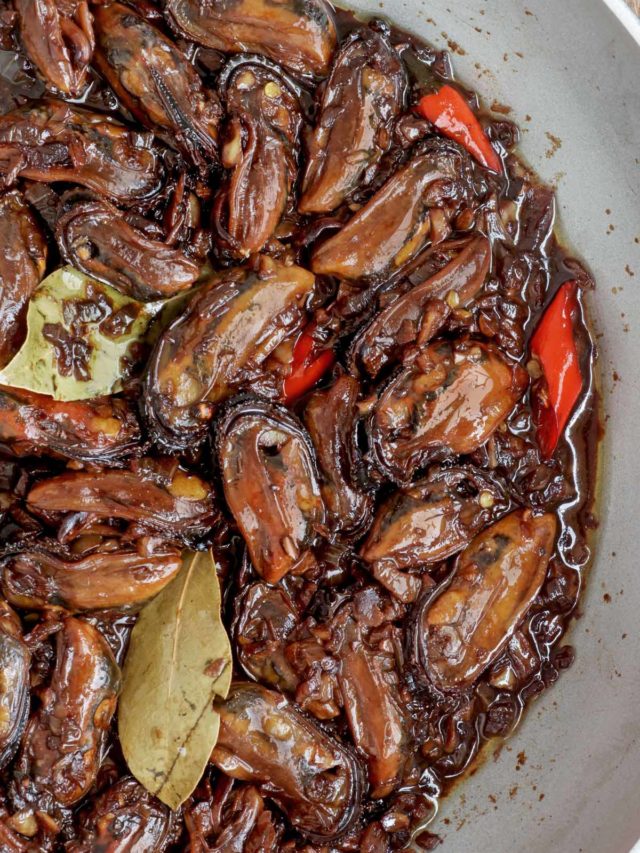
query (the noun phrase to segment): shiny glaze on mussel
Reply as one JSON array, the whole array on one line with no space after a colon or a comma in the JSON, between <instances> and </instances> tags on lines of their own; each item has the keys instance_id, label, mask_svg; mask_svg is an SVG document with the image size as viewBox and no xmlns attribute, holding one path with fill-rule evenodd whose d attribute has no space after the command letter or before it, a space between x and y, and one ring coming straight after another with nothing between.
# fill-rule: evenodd
<instances>
[{"instance_id":1,"label":"shiny glaze on mussel","mask_svg":"<svg viewBox=\"0 0 640 853\"><path fill-rule=\"evenodd\" d=\"M50 90L55 93L73 97L79 97L89 82L89 71L95 45L93 17L85 0L15 0L13 6L18 16L20 40L29 58Z\"/></svg>"},{"instance_id":2,"label":"shiny glaze on mussel","mask_svg":"<svg viewBox=\"0 0 640 853\"><path fill-rule=\"evenodd\" d=\"M312 274L298 266L290 266L263 256L254 267L235 268L214 276L192 299L186 311L175 320L159 339L150 358L145 384L144 407L152 434L167 448L175 450L192 446L203 440L215 406L229 396L233 389L250 380L270 353L304 322L306 305L316 283Z\"/></svg>"},{"instance_id":3,"label":"shiny glaze on mussel","mask_svg":"<svg viewBox=\"0 0 640 853\"><path fill-rule=\"evenodd\" d=\"M133 8L116 2L95 5L96 44L95 64L123 104L142 125L154 131L169 144L177 148L190 160L203 169L210 169L217 159L218 126L223 110L215 92L205 89L197 72L177 46L149 21L135 12Z\"/></svg>"},{"instance_id":4,"label":"shiny glaze on mussel","mask_svg":"<svg viewBox=\"0 0 640 853\"><path fill-rule=\"evenodd\" d=\"M104 198L85 198L76 196L71 198L61 211L56 223L56 236L62 255L72 266L138 300L149 301L165 299L189 289L197 280L203 265L201 259L188 253L182 248L148 236L139 228L127 221L126 216Z\"/></svg>"},{"instance_id":5,"label":"shiny glaze on mussel","mask_svg":"<svg viewBox=\"0 0 640 853\"><path fill-rule=\"evenodd\" d=\"M528 374L522 367L509 361L492 345L472 340L464 340L456 342L438 341L430 344L406 367L393 377L382 391L370 417L369 427L374 458L382 471L393 480L406 483L413 479L416 471L432 458L471 453L483 444L508 416L528 384Z\"/></svg>"},{"instance_id":6,"label":"shiny glaze on mussel","mask_svg":"<svg viewBox=\"0 0 640 853\"><path fill-rule=\"evenodd\" d=\"M360 549L360 555L368 564L374 577L395 596L406 603L414 601L421 592L421 578L419 573L411 573L440 562L462 550L476 534L506 509L507 504L503 489L496 481L481 470L469 466L461 468L432 469L427 477L397 491L380 505L366 539Z\"/></svg>"},{"instance_id":7,"label":"shiny glaze on mussel","mask_svg":"<svg viewBox=\"0 0 640 853\"><path fill-rule=\"evenodd\" d=\"M361 771L356 761L339 742L331 738L302 714L283 696L258 685L239 683L232 686L228 699L216 706L221 717L219 738L211 759L214 764L231 777L257 783L264 795L274 800L283 810L294 827L312 837L329 840L343 834L359 816L362 790Z\"/></svg>"},{"instance_id":8,"label":"shiny glaze on mussel","mask_svg":"<svg viewBox=\"0 0 640 853\"><path fill-rule=\"evenodd\" d=\"M172 839L174 817L168 808L144 789L136 780L129 776L124 776L97 796L78 826L78 839L67 845L68 853L158 853L165 850Z\"/></svg>"},{"instance_id":9,"label":"shiny glaze on mussel","mask_svg":"<svg viewBox=\"0 0 640 853\"><path fill-rule=\"evenodd\" d=\"M5 600L0 600L0 665L2 676L0 680L0 766L4 766L18 747L29 714L30 698L30 689L29 675L31 660L31 654L23 638L21 622L18 616Z\"/></svg>"},{"instance_id":10,"label":"shiny glaze on mussel","mask_svg":"<svg viewBox=\"0 0 640 853\"><path fill-rule=\"evenodd\" d=\"M350 361L354 368L374 378L389 364L400 359L403 350L413 345L422 346L436 335L450 312L451 305L467 308L481 289L489 272L491 259L491 245L487 238L479 235L462 248L458 255L439 271L394 300L371 321L356 338L350 353Z\"/></svg>"},{"instance_id":11,"label":"shiny glaze on mussel","mask_svg":"<svg viewBox=\"0 0 640 853\"><path fill-rule=\"evenodd\" d=\"M557 522L553 514L533 515L531 510L519 509L502 518L480 533L457 558L451 581L442 592L422 607L415 629L415 643L417 654L431 683L443 691L468 689L497 657L516 629L541 588L555 541Z\"/></svg>"},{"instance_id":12,"label":"shiny glaze on mussel","mask_svg":"<svg viewBox=\"0 0 640 853\"><path fill-rule=\"evenodd\" d=\"M9 445L17 455L30 455L36 453L51 453L77 460L107 464L122 464L122 460L134 453L142 437L137 418L130 404L125 400L114 396L67 402L57 401L48 396L25 390L0 386L0 441Z\"/></svg>"},{"instance_id":13,"label":"shiny glaze on mussel","mask_svg":"<svg viewBox=\"0 0 640 853\"><path fill-rule=\"evenodd\" d=\"M0 173L8 186L19 177L47 183L63 181L78 184L105 195L123 205L130 205L147 200L161 189L165 174L161 156L148 137L127 127L107 114L95 112L52 99L21 107L0 117Z\"/></svg>"},{"instance_id":14,"label":"shiny glaze on mussel","mask_svg":"<svg viewBox=\"0 0 640 853\"><path fill-rule=\"evenodd\" d=\"M62 608L70 612L77 612L104 609L137 608L162 590L176 575L182 564L180 550L164 543L149 549L149 553L139 553L136 548L119 546L116 540L111 540L80 553L58 554L44 547L32 547L2 560L2 591L7 601L22 609L33 610Z\"/></svg>"},{"instance_id":15,"label":"shiny glaze on mussel","mask_svg":"<svg viewBox=\"0 0 640 853\"><path fill-rule=\"evenodd\" d=\"M94 783L102 758L102 752L116 706L120 680L120 672L109 646L100 632L92 624L68 616L56 636L56 663L51 682L42 695L41 706L29 720L18 759L17 772L30 780L36 791L44 791L62 806L71 806L83 797Z\"/></svg>"},{"instance_id":16,"label":"shiny glaze on mussel","mask_svg":"<svg viewBox=\"0 0 640 853\"><path fill-rule=\"evenodd\" d=\"M26 333L26 316L29 299L42 279L45 271L47 255L47 246L44 234L33 213L19 192L11 191L0 196L0 324L2 331L0 342L0 367L4 367L18 349Z\"/></svg>"},{"instance_id":17,"label":"shiny glaze on mussel","mask_svg":"<svg viewBox=\"0 0 640 853\"><path fill-rule=\"evenodd\" d=\"M297 94L284 75L267 63L254 61L231 66L231 73L225 74L224 93L228 116L222 150L222 165L230 172L214 203L213 222L220 249L235 257L242 258L261 250L274 233L285 210L290 192L297 174L297 157L298 137L302 123L301 107Z\"/></svg>"},{"instance_id":18,"label":"shiny glaze on mussel","mask_svg":"<svg viewBox=\"0 0 640 853\"><path fill-rule=\"evenodd\" d=\"M367 28L351 34L341 45L324 88L316 124L307 141L307 161L298 208L303 213L327 213L338 207L356 187L371 180L381 158L391 143L392 125L402 106L407 83L405 71L398 56L384 35Z\"/></svg>"},{"instance_id":19,"label":"shiny glaze on mussel","mask_svg":"<svg viewBox=\"0 0 640 853\"><path fill-rule=\"evenodd\" d=\"M201 478L175 465L167 472L158 469L152 460L137 460L131 470L106 470L98 472L80 471L65 473L39 481L28 492L26 500L31 510L49 518L55 518L70 513L88 513L98 518L119 519L169 535L187 539L196 538L209 532L218 515L214 507L211 487Z\"/></svg>"},{"instance_id":20,"label":"shiny glaze on mussel","mask_svg":"<svg viewBox=\"0 0 640 853\"><path fill-rule=\"evenodd\" d=\"M332 7L324 0L277 0L229 0L223 3L204 3L200 0L165 0L165 9L168 20L178 31L197 43L229 53L252 53L263 54L293 71L306 76L326 76L336 43L337 36Z\"/></svg>"},{"instance_id":21,"label":"shiny glaze on mussel","mask_svg":"<svg viewBox=\"0 0 640 853\"><path fill-rule=\"evenodd\" d=\"M343 279L356 279L387 275L398 270L412 259L431 239L435 210L439 219L449 220L471 193L471 168L468 156L455 145L442 142L433 142L396 172L336 234L317 246L311 258L312 270L317 274L333 275ZM437 239L442 239L448 233L439 226Z\"/></svg>"},{"instance_id":22,"label":"shiny glaze on mussel","mask_svg":"<svg viewBox=\"0 0 640 853\"><path fill-rule=\"evenodd\" d=\"M346 534L357 533L369 519L372 506L372 497L363 487L363 475L357 441L357 422L359 415L357 404L360 390L358 382L351 377L343 375L329 389L313 392L304 409L304 421L316 451L321 480L321 493L330 518L332 530Z\"/></svg>"},{"instance_id":23,"label":"shiny glaze on mussel","mask_svg":"<svg viewBox=\"0 0 640 853\"><path fill-rule=\"evenodd\" d=\"M366 756L371 798L388 797L401 782L409 756L409 723L398 694L398 679L393 660L383 640L376 645L369 630L359 621L355 613L343 612L338 618L339 625L334 630L339 636L336 655L340 665L338 678L346 716L353 739L359 751Z\"/></svg>"},{"instance_id":24,"label":"shiny glaze on mussel","mask_svg":"<svg viewBox=\"0 0 640 853\"><path fill-rule=\"evenodd\" d=\"M282 585L271 586L262 582L255 582L248 587L241 596L238 603L235 630L239 661L247 675L264 684L289 692L295 691L299 679L285 653L285 645L288 636L300 621L294 604Z\"/></svg>"},{"instance_id":25,"label":"shiny glaze on mussel","mask_svg":"<svg viewBox=\"0 0 640 853\"><path fill-rule=\"evenodd\" d=\"M325 510L321 495L313 449L304 427L285 409L260 398L247 397L230 406L216 425L216 442L225 498L245 541L253 567L269 583L275 583L290 572L300 573L313 564L314 558L310 549L325 524Z\"/></svg>"}]
</instances>

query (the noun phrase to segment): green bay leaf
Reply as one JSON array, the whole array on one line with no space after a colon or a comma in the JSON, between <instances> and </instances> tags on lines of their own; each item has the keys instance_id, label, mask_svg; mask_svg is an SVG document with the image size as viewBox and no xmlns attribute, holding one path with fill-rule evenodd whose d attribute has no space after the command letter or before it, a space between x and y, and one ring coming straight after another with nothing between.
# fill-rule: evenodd
<instances>
[{"instance_id":1,"label":"green bay leaf","mask_svg":"<svg viewBox=\"0 0 640 853\"><path fill-rule=\"evenodd\" d=\"M149 307L66 265L44 279L31 297L27 314L27 336L21 348L11 361L0 373L0 384L46 394L60 401L72 401L115 393L121 389L128 362L136 361L135 346L143 340L153 316L161 308L160 303Z\"/></svg>"},{"instance_id":2,"label":"green bay leaf","mask_svg":"<svg viewBox=\"0 0 640 853\"><path fill-rule=\"evenodd\" d=\"M220 616L221 597L214 559L210 551L184 553L181 573L143 609L133 629L123 671L123 687L118 706L119 735L125 759L132 773L144 787L172 809L178 808L193 791L201 778L217 739L219 727L219 716L213 708L214 699L227 697L232 677L231 646Z\"/></svg>"}]
</instances>

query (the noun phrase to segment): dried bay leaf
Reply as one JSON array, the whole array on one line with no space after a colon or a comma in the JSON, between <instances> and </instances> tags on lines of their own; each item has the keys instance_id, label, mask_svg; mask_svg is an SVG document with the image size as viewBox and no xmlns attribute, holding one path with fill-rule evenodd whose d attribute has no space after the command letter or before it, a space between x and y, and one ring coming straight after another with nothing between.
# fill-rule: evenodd
<instances>
[{"instance_id":1,"label":"dried bay leaf","mask_svg":"<svg viewBox=\"0 0 640 853\"><path fill-rule=\"evenodd\" d=\"M174 810L185 801L200 781L218 736L220 718L213 708L214 699L227 697L232 677L231 647L220 614L221 597L214 559L210 551L184 553L181 573L143 609L133 630L123 670L123 687L118 707L119 734L124 756L131 772L147 790Z\"/></svg>"},{"instance_id":2,"label":"dried bay leaf","mask_svg":"<svg viewBox=\"0 0 640 853\"><path fill-rule=\"evenodd\" d=\"M154 314L160 310L162 302L148 306L134 300L66 265L43 279L30 300L27 313L27 338L11 362L0 373L0 383L48 395L59 401L72 401L110 394L121 390L122 380L138 357L137 348L143 340Z\"/></svg>"}]
</instances>

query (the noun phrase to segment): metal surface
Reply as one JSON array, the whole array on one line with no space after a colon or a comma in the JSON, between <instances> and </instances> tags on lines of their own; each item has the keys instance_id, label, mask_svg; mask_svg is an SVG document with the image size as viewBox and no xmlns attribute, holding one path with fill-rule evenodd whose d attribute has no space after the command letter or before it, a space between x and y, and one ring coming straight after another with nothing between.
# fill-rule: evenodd
<instances>
[{"instance_id":1,"label":"metal surface","mask_svg":"<svg viewBox=\"0 0 640 853\"><path fill-rule=\"evenodd\" d=\"M592 268L599 286L590 303L599 339L604 404L607 415L599 534L596 559L582 604L583 615L569 635L578 652L575 665L530 708L525 720L494 762L490 757L446 799L432 828L444 838L446 850L462 853L523 853L552 850L556 853L628 853L640 835L640 809L636 806L640 784L640 630L640 562L636 550L640 516L640 380L640 25L621 0L532 0L528 3L436 0L351 0L350 7L385 16L442 47L450 46L458 77L480 92L486 103L510 104L513 117L524 129L521 151L542 177L557 186L561 225L572 247Z\"/></svg>"}]
</instances>

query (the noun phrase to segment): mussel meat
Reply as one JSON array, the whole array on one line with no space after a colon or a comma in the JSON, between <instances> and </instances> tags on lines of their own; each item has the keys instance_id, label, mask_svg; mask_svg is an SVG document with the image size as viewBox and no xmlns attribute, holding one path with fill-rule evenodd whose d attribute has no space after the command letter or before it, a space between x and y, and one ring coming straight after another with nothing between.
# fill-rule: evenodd
<instances>
[{"instance_id":1,"label":"mussel meat","mask_svg":"<svg viewBox=\"0 0 640 853\"><path fill-rule=\"evenodd\" d=\"M362 792L361 770L357 762L338 741L332 739L303 715L286 699L277 693L255 684L239 683L232 686L228 699L216 706L221 717L218 741L211 758L212 762L229 776L258 784L264 795L273 799L285 813L294 827L309 836L327 840L342 835L359 817Z\"/></svg>"},{"instance_id":2,"label":"mussel meat","mask_svg":"<svg viewBox=\"0 0 640 853\"><path fill-rule=\"evenodd\" d=\"M384 35L368 28L363 28L345 41L335 59L330 76L323 91L318 118L313 132L308 139L308 157L298 209L303 213L327 213L337 208L360 183L371 179L381 158L391 144L393 122L402 107L407 83L405 71L399 57Z\"/></svg>"},{"instance_id":3,"label":"mussel meat","mask_svg":"<svg viewBox=\"0 0 640 853\"><path fill-rule=\"evenodd\" d=\"M315 276L300 267L287 265L264 256L258 259L257 266L231 269L212 277L193 298L186 311L171 324L158 341L150 358L145 384L144 407L151 430L157 440L169 449L177 450L196 445L204 439L215 405L221 402L243 383L249 381L265 359L282 341L303 324L306 315L305 308L314 288Z\"/></svg>"},{"instance_id":4,"label":"mussel meat","mask_svg":"<svg viewBox=\"0 0 640 853\"><path fill-rule=\"evenodd\" d=\"M276 583L290 572L302 572L315 562L311 549L325 521L325 511L320 491L313 448L304 428L287 410L259 398L247 397L230 406L216 426L217 448L226 501L244 538L254 569L269 583Z\"/></svg>"},{"instance_id":5,"label":"mussel meat","mask_svg":"<svg viewBox=\"0 0 640 853\"><path fill-rule=\"evenodd\" d=\"M486 442L494 431L503 423L527 387L529 374L519 365L509 361L492 345L465 339L456 342L438 341L426 347L415 360L393 377L381 393L371 415L369 426L373 457L384 474L399 483L409 483L415 474L430 459L471 453Z\"/></svg>"},{"instance_id":6,"label":"mussel meat","mask_svg":"<svg viewBox=\"0 0 640 853\"><path fill-rule=\"evenodd\" d=\"M2 331L0 342L0 367L4 367L19 348L26 331L26 316L29 299L42 279L45 271L47 255L47 244L43 233L30 209L19 192L12 191L0 196L0 324Z\"/></svg>"},{"instance_id":7,"label":"mussel meat","mask_svg":"<svg viewBox=\"0 0 640 853\"><path fill-rule=\"evenodd\" d=\"M204 3L200 0L165 0L165 13L170 23L181 33L195 42L228 53L253 53L262 54L297 73L307 76L326 76L337 41L337 35L332 8L326 0L276 0L229 0L223 3Z\"/></svg>"},{"instance_id":8,"label":"mussel meat","mask_svg":"<svg viewBox=\"0 0 640 853\"><path fill-rule=\"evenodd\" d=\"M187 158L203 169L215 163L217 156L218 125L222 114L222 108L216 93L205 89L197 72L177 46L149 21L135 12L134 8L116 2L95 5L96 54L95 63L122 103L142 125L156 132L164 141L180 150Z\"/></svg>"},{"instance_id":9,"label":"mussel meat","mask_svg":"<svg viewBox=\"0 0 640 853\"><path fill-rule=\"evenodd\" d=\"M557 524L554 514L533 515L530 509L519 509L500 519L477 536L458 557L451 581L441 593L423 605L416 624L415 641L417 654L431 683L443 691L455 691L470 687L490 664L496 659L518 626L542 586L554 545Z\"/></svg>"}]
</instances>

